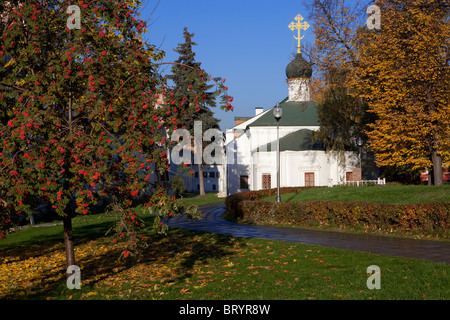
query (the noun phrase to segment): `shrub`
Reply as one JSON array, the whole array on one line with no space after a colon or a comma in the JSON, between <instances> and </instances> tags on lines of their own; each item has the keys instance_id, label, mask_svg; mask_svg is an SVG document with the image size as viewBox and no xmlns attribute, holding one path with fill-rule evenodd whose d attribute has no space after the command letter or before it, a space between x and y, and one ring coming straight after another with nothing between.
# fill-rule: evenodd
<instances>
[{"instance_id":1,"label":"shrub","mask_svg":"<svg viewBox=\"0 0 450 320\"><path fill-rule=\"evenodd\" d=\"M257 224L275 224L299 226L331 226L354 230L361 230L402 234L417 234L425 236L439 236L443 238L449 238L450 220L450 202L434 202L404 205L360 202L335 202L331 201L297 202L285 202L281 203L258 201L270 195L271 191L264 190L264 192L259 191L238 193L227 198L226 203L229 214L238 219Z\"/></svg>"},{"instance_id":2,"label":"shrub","mask_svg":"<svg viewBox=\"0 0 450 320\"><path fill-rule=\"evenodd\" d=\"M254 201L263 199L277 194L277 189L266 189L264 190L252 191L248 191L234 194L227 197L225 201L226 206L229 214L235 218L241 218L241 214L237 209L238 204L242 201L249 200ZM293 193L312 188L313 187L286 187L284 188L280 188L280 194L284 194ZM320 188L319 186L315 188Z\"/></svg>"}]
</instances>

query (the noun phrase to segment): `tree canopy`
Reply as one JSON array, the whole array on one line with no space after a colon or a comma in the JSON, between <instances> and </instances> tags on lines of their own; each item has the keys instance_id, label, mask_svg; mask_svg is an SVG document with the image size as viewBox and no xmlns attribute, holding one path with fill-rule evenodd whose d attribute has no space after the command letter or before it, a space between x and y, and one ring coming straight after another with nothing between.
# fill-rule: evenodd
<instances>
[{"instance_id":1,"label":"tree canopy","mask_svg":"<svg viewBox=\"0 0 450 320\"><path fill-rule=\"evenodd\" d=\"M202 137L206 130L214 128L219 129L219 119L215 118L211 108L216 107L218 96L222 94L221 100L227 108L232 108L231 103L233 98L224 93L220 90L212 90L217 83L225 84L225 81L219 77L213 78L203 72L203 80L199 81L197 74L201 71L201 62L196 61L193 47L197 45L193 40L194 34L189 32L186 26L183 32L184 42L179 44L174 50L179 56L172 68L172 73L166 77L173 81L174 85L173 89L176 97L187 97L190 91L202 91L204 94L202 101L197 98L184 100L184 108L190 108L195 107L195 111L181 116L182 127L188 130L193 137L194 135L194 129L196 120L202 123ZM201 196L205 195L203 175L203 162L197 163L198 167L199 191ZM204 142L201 148L203 152L207 144Z\"/></svg>"},{"instance_id":2,"label":"tree canopy","mask_svg":"<svg viewBox=\"0 0 450 320\"><path fill-rule=\"evenodd\" d=\"M142 223L131 207L138 201L142 201L163 216L173 215L187 210L155 183L154 175L168 170L168 164L165 145L167 136L180 125L180 113L190 114L196 109L186 107L181 96L176 95L157 70L158 64L165 53L143 40L147 23L138 17L141 1L77 1L81 13L80 28L68 28L72 22L66 9L74 3L67 1L11 1L0 7L2 14L0 42L0 200L5 204L0 214L0 226L7 229L18 213L30 214L38 203L49 204L64 220L67 265L74 265L73 242L71 220L73 216L87 214L98 200L105 197L113 200L111 209L118 217L116 225L117 236L115 241L124 241L123 257L137 252L138 243L145 238L139 232ZM189 92L189 97L203 102L205 94L200 87ZM195 75L200 83L204 79L201 71Z\"/></svg>"},{"instance_id":3,"label":"tree canopy","mask_svg":"<svg viewBox=\"0 0 450 320\"><path fill-rule=\"evenodd\" d=\"M313 59L322 81L318 96L319 115L322 125L316 136L323 141L329 150L344 150L359 137L368 141L368 147L374 152L378 166L412 171L425 167L432 168L434 184L442 184L442 166L450 162L449 116L449 62L448 49L449 27L449 7L447 1L435 0L431 1L421 0L408 1L390 0L355 2L344 0L306 0L314 20L315 40ZM365 7L374 3L380 10L380 28L370 29L365 25L368 17Z\"/></svg>"},{"instance_id":4,"label":"tree canopy","mask_svg":"<svg viewBox=\"0 0 450 320\"><path fill-rule=\"evenodd\" d=\"M428 1L416 0L407 2L396 0L375 1L382 13L382 30L369 31L361 28L357 34L358 44L358 63L354 70L352 84L358 95L369 103L369 112L377 114L377 120L369 125L368 131L370 147L376 153L377 163L381 166L404 166L414 169L425 167L432 168L434 181L438 185L443 184L442 165L450 162L450 90L450 76L448 42L450 31L448 2L437 0Z\"/></svg>"}]
</instances>

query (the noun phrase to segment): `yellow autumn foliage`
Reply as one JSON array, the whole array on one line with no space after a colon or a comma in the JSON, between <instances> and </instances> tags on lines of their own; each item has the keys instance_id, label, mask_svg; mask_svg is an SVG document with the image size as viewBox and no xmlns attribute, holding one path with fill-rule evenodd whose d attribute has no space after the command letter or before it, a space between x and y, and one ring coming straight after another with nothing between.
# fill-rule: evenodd
<instances>
[{"instance_id":1,"label":"yellow autumn foliage","mask_svg":"<svg viewBox=\"0 0 450 320\"><path fill-rule=\"evenodd\" d=\"M63 244L59 244L47 247L42 252L42 247L38 245L30 246L26 248L19 248L20 255L13 254L12 251L0 257L0 299L9 298L19 298L26 295L43 293L56 282L65 283L66 279L66 271L64 247ZM89 274L83 273L81 284L87 285L98 280L106 275L106 267L102 265L101 261L106 256L111 258L109 262L114 264L119 252L111 245L103 245L94 241L90 241L79 245L75 249L75 254L77 258L77 265L83 270L89 267L95 266L95 274Z\"/></svg>"},{"instance_id":2,"label":"yellow autumn foliage","mask_svg":"<svg viewBox=\"0 0 450 320\"><path fill-rule=\"evenodd\" d=\"M368 133L370 147L375 152L378 166L407 166L414 169L433 166L432 159L440 157L443 165L450 164L450 90L450 74L445 46L450 36L449 20L441 1L412 0L406 5L399 0L382 0L376 2L382 13L382 30L376 31L361 28L358 33L358 63L352 75L351 84L359 96L367 100L369 104L369 111L374 113L378 119L371 125ZM403 11L398 7L403 6Z\"/></svg>"}]
</instances>

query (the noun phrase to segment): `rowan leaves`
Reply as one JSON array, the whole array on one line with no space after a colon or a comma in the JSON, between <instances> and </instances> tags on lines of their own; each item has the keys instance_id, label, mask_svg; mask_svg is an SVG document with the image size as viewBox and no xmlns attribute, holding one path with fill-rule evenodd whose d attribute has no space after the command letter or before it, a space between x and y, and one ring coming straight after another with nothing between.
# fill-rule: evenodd
<instances>
[{"instance_id":1,"label":"rowan leaves","mask_svg":"<svg viewBox=\"0 0 450 320\"><path fill-rule=\"evenodd\" d=\"M139 222L130 212L130 206L140 201L155 205L149 196L158 190L157 176L169 170L166 139L181 122L179 114L196 112L191 108L184 108L183 97L174 97L169 86L157 70L157 66L164 53L142 39L146 24L138 15L139 1L113 1L79 2L82 14L81 29L68 29L66 9L71 3L62 0L56 5L36 0L17 5L13 3L1 6L6 17L0 22L0 29L5 31L0 37L0 198L8 205L0 214L14 217L17 213L30 215L38 204L46 204L62 217L88 214L98 201L114 198L113 214L117 214L120 235L126 229L122 238L127 245L124 256L136 251L134 238L139 236ZM164 193L159 200L164 199L173 206L163 209L163 215L178 214L187 209ZM200 101L205 93L200 89L190 93ZM203 81L202 75L198 75L195 81ZM6 223L2 223L2 229L10 227Z\"/></svg>"}]
</instances>

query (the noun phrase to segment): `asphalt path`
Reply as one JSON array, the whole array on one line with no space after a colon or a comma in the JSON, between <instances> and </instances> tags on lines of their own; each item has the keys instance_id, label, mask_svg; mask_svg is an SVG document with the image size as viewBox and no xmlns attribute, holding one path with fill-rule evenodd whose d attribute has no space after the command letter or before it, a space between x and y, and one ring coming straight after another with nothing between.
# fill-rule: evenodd
<instances>
[{"instance_id":1,"label":"asphalt path","mask_svg":"<svg viewBox=\"0 0 450 320\"><path fill-rule=\"evenodd\" d=\"M372 235L355 234L327 231L320 231L296 228L264 226L241 224L225 220L222 216L226 209L225 204L215 204L198 207L202 214L201 219L192 221L185 215L178 216L164 221L168 226L173 228L177 228L229 235L238 237L267 239L313 245L319 245L327 247L395 256L410 258L423 259L438 262L450 263L450 241L445 241L410 239Z\"/></svg>"}]
</instances>

